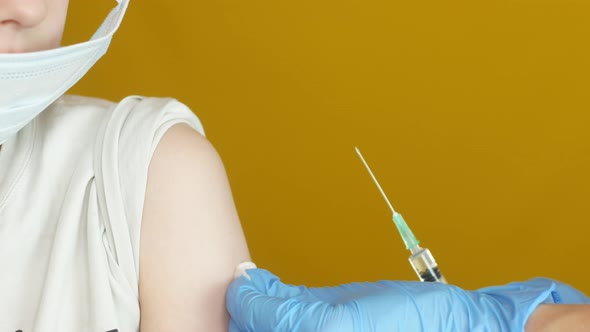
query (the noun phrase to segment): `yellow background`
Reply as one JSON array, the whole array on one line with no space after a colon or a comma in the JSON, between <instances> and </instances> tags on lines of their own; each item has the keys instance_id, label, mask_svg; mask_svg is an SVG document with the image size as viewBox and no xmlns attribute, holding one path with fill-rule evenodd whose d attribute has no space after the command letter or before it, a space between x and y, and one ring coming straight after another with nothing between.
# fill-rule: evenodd
<instances>
[{"instance_id":1,"label":"yellow background","mask_svg":"<svg viewBox=\"0 0 590 332\"><path fill-rule=\"evenodd\" d=\"M354 151L355 144L361 149L392 201L424 245L432 250L448 280L469 289L539 276L558 278L590 293L588 255L590 180L590 46L590 4L586 1L559 0L483 1L302 0L292 1L258 0L178 1L132 0L126 17L108 53L72 92L117 100L130 94L176 97L191 107L202 120L208 135L224 160L253 257L259 266L268 268L292 284L322 285L383 279L416 279L388 209ZM65 43L86 40L116 1L72 1Z\"/></svg>"}]
</instances>

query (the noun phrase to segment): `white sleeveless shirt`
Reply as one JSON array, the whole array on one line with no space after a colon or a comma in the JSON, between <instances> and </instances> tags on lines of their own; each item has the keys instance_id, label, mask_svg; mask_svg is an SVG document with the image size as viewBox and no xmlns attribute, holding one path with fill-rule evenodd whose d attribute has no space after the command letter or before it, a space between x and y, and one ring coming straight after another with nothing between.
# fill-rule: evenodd
<instances>
[{"instance_id":1,"label":"white sleeveless shirt","mask_svg":"<svg viewBox=\"0 0 590 332\"><path fill-rule=\"evenodd\" d=\"M67 332L72 331L117 332L138 331L140 318L138 291L140 230L149 164L156 146L167 129L178 123L186 123L203 134L203 129L197 117L184 105L173 99L129 97L118 103L77 96L64 96L43 112L13 138L8 140L0 149L0 332Z\"/></svg>"}]
</instances>

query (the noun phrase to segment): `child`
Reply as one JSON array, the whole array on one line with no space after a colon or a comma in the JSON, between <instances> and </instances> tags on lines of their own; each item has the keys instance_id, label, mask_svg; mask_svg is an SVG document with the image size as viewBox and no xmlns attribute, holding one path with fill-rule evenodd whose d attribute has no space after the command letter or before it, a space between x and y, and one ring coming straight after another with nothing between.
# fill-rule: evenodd
<instances>
[{"instance_id":1,"label":"child","mask_svg":"<svg viewBox=\"0 0 590 332\"><path fill-rule=\"evenodd\" d=\"M69 0L0 0L0 331L121 331L166 331L227 331L229 319L223 302L235 266L249 256L222 163L213 147L204 137L200 122L186 106L173 99L132 96L116 102L77 96L62 96L104 53L128 6L128 0L121 0L89 42L60 47Z\"/></svg>"}]
</instances>

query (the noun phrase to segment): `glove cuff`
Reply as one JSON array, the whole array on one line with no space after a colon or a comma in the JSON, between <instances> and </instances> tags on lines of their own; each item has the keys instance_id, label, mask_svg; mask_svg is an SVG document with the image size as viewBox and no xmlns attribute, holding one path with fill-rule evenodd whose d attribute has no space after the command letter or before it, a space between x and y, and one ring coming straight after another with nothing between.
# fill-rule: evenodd
<instances>
[{"instance_id":1,"label":"glove cuff","mask_svg":"<svg viewBox=\"0 0 590 332\"><path fill-rule=\"evenodd\" d=\"M556 304L590 303L590 299L580 292L568 285L548 278L536 278L523 282L515 282L502 286L490 287L478 290L478 292L493 297L502 308L508 319L512 320L520 330L524 330L524 327L529 318L538 306L543 303Z\"/></svg>"}]
</instances>

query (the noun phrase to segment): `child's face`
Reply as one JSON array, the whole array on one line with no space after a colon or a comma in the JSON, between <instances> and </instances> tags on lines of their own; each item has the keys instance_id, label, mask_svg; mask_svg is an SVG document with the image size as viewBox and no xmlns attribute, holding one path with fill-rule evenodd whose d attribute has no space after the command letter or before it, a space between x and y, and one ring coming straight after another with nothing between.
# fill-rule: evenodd
<instances>
[{"instance_id":1,"label":"child's face","mask_svg":"<svg viewBox=\"0 0 590 332\"><path fill-rule=\"evenodd\" d=\"M68 0L0 0L0 53L20 53L44 50L59 47L62 37L66 16L68 4Z\"/></svg>"}]
</instances>

